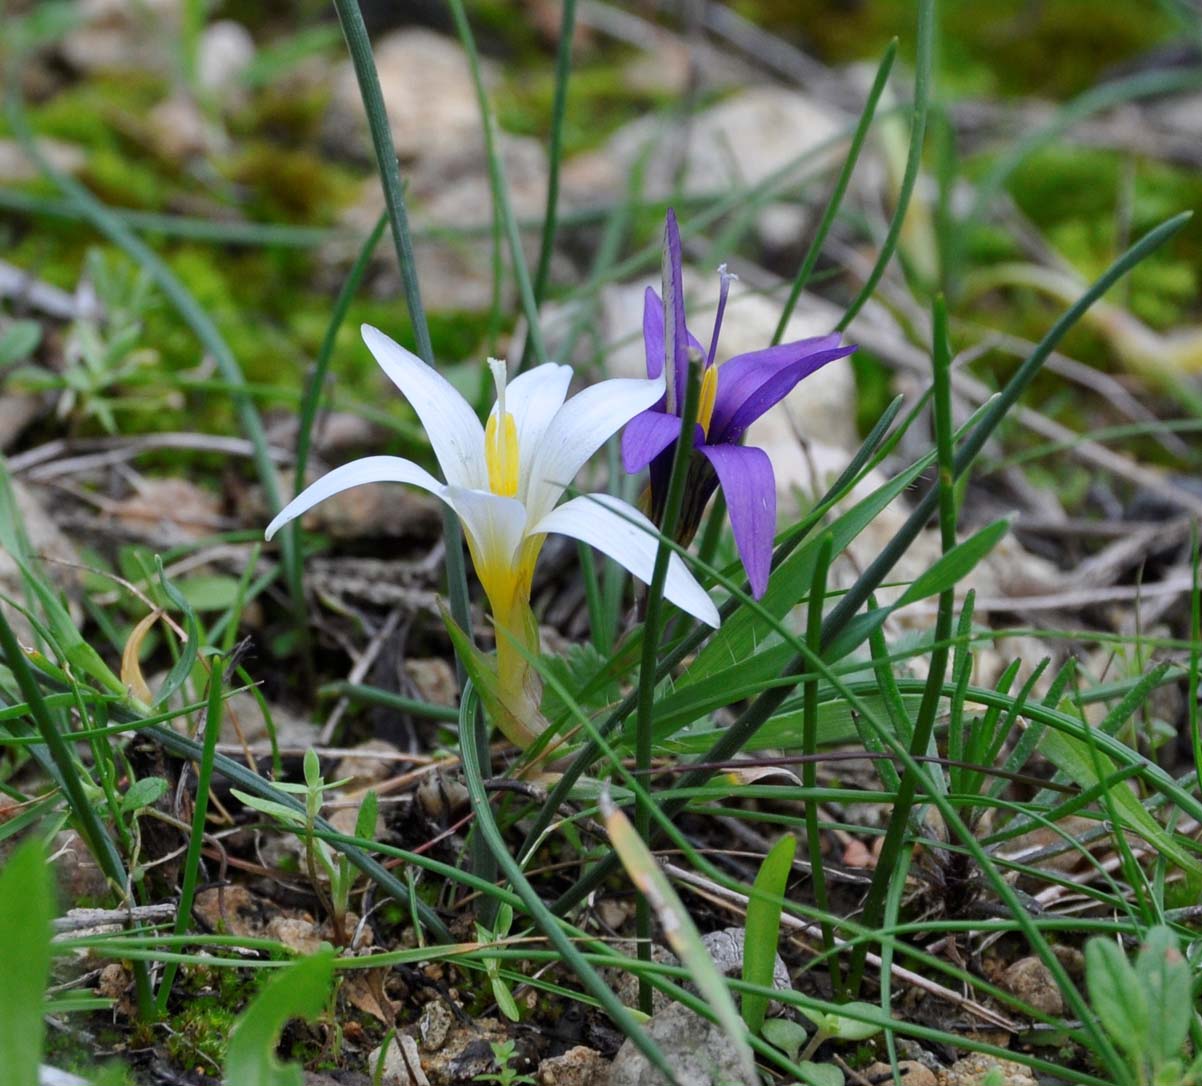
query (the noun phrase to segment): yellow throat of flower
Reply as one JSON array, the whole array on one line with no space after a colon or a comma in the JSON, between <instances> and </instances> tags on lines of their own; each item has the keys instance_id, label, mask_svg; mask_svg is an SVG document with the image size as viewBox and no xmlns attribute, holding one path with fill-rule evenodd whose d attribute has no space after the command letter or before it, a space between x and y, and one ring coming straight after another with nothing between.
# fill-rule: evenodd
<instances>
[{"instance_id":1,"label":"yellow throat of flower","mask_svg":"<svg viewBox=\"0 0 1202 1086\"><path fill-rule=\"evenodd\" d=\"M707 439L715 405L718 380L718 365L710 365L705 369L701 383L698 413L698 421Z\"/></svg>"},{"instance_id":2,"label":"yellow throat of flower","mask_svg":"<svg viewBox=\"0 0 1202 1086\"><path fill-rule=\"evenodd\" d=\"M513 415L506 410L505 398L506 378L506 365L504 361L489 359L488 363L497 389L497 409L488 419L485 432L485 456L490 490L497 496L512 497L517 495L519 480L519 450L517 428Z\"/></svg>"}]
</instances>

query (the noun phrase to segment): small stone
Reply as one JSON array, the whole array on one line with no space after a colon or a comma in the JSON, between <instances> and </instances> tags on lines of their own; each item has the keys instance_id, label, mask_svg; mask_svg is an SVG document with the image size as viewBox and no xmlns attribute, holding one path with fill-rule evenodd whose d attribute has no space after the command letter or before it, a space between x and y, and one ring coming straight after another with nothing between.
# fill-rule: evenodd
<instances>
[{"instance_id":1,"label":"small stone","mask_svg":"<svg viewBox=\"0 0 1202 1086\"><path fill-rule=\"evenodd\" d=\"M91 904L101 904L109 899L111 892L107 879L83 840L74 830L59 833L55 839L55 850L51 858L55 876L61 898L65 901L74 904L82 899L88 899Z\"/></svg>"},{"instance_id":2,"label":"small stone","mask_svg":"<svg viewBox=\"0 0 1202 1086\"><path fill-rule=\"evenodd\" d=\"M193 907L196 916L213 932L241 937L258 937L263 936L268 917L275 914L276 907L264 899L258 898L248 889L239 883L227 886L208 888L197 893Z\"/></svg>"},{"instance_id":3,"label":"small stone","mask_svg":"<svg viewBox=\"0 0 1202 1086\"><path fill-rule=\"evenodd\" d=\"M508 1027L494 1018L481 1018L468 1025L453 1028L438 1051L428 1054L424 1067L432 1086L453 1086L477 1080L479 1076L496 1072L497 1068L491 1047L492 1043L506 1040L509 1036ZM511 1066L520 1073L527 1072L520 1057L516 1053Z\"/></svg>"},{"instance_id":4,"label":"small stone","mask_svg":"<svg viewBox=\"0 0 1202 1086\"><path fill-rule=\"evenodd\" d=\"M105 515L141 534L151 534L164 543L184 543L211 536L228 527L221 515L220 503L216 495L183 478L140 477L135 484L135 493L109 506Z\"/></svg>"},{"instance_id":5,"label":"small stone","mask_svg":"<svg viewBox=\"0 0 1202 1086\"><path fill-rule=\"evenodd\" d=\"M1032 956L1017 960L1006 969L1001 979L1002 986L1031 1007L1053 1017L1061 1015L1064 1009L1062 995L1051 972L1041 959Z\"/></svg>"},{"instance_id":6,"label":"small stone","mask_svg":"<svg viewBox=\"0 0 1202 1086\"><path fill-rule=\"evenodd\" d=\"M453 707L458 704L458 687L454 671L445 658L432 658L406 659L404 665L407 676L413 684L420 699L432 704Z\"/></svg>"},{"instance_id":7,"label":"small stone","mask_svg":"<svg viewBox=\"0 0 1202 1086\"><path fill-rule=\"evenodd\" d=\"M148 114L146 133L155 152L166 162L175 164L212 153L221 144L221 135L208 120L194 99L186 94L177 94L155 105Z\"/></svg>"},{"instance_id":8,"label":"small stone","mask_svg":"<svg viewBox=\"0 0 1202 1086\"><path fill-rule=\"evenodd\" d=\"M98 978L96 991L98 996L119 1002L127 992L130 984L130 975L122 964L114 962L103 967Z\"/></svg>"},{"instance_id":9,"label":"small stone","mask_svg":"<svg viewBox=\"0 0 1202 1086\"><path fill-rule=\"evenodd\" d=\"M657 1045L674 1072L678 1086L750 1086L737 1052L721 1028L678 1004L672 1004L653 1016L644 1028L647 1036ZM662 1086L667 1080L651 1064L631 1040L627 1039L618 1052L611 1067L609 1086Z\"/></svg>"},{"instance_id":10,"label":"small stone","mask_svg":"<svg viewBox=\"0 0 1202 1086\"><path fill-rule=\"evenodd\" d=\"M14 140L0 139L0 183L6 184L25 183L39 180L42 176L39 168L30 159L21 144ZM62 172L73 174L80 172L86 163L86 154L81 147L44 137L37 140L37 148L53 166Z\"/></svg>"},{"instance_id":11,"label":"small stone","mask_svg":"<svg viewBox=\"0 0 1202 1086\"><path fill-rule=\"evenodd\" d=\"M268 937L275 939L302 955L314 954L320 949L323 940L318 929L311 919L283 916L275 916L268 922L266 930Z\"/></svg>"},{"instance_id":12,"label":"small stone","mask_svg":"<svg viewBox=\"0 0 1202 1086\"><path fill-rule=\"evenodd\" d=\"M385 1057L383 1072L380 1079L381 1086L430 1086L430 1082L423 1070L416 1042L409 1034L398 1033L388 1047ZM377 1047L369 1054L368 1067L373 1075L379 1063L381 1048Z\"/></svg>"},{"instance_id":13,"label":"small stone","mask_svg":"<svg viewBox=\"0 0 1202 1086\"><path fill-rule=\"evenodd\" d=\"M197 74L200 85L205 90L218 95L228 95L237 84L255 57L256 49L254 40L248 29L240 23L229 19L217 21L209 25L204 32L199 45L197 61Z\"/></svg>"},{"instance_id":14,"label":"small stone","mask_svg":"<svg viewBox=\"0 0 1202 1086\"><path fill-rule=\"evenodd\" d=\"M404 161L481 143L480 114L466 54L452 38L421 28L408 28L384 35L374 43L373 53L396 153ZM327 141L343 153L362 158L372 153L358 85L353 68L348 61L334 73L330 105L324 126Z\"/></svg>"},{"instance_id":15,"label":"small stone","mask_svg":"<svg viewBox=\"0 0 1202 1086\"><path fill-rule=\"evenodd\" d=\"M975 1053L959 1061L937 1075L937 1086L986 1086L987 1081L991 1086L1038 1086L1038 1081L1029 1068L1016 1062L997 1058L979 1053Z\"/></svg>"},{"instance_id":16,"label":"small stone","mask_svg":"<svg viewBox=\"0 0 1202 1086\"><path fill-rule=\"evenodd\" d=\"M451 1011L441 999L435 999L425 1005L419 1020L418 1029L423 1049L431 1052L437 1051L445 1045L455 1020Z\"/></svg>"},{"instance_id":17,"label":"small stone","mask_svg":"<svg viewBox=\"0 0 1202 1086\"><path fill-rule=\"evenodd\" d=\"M897 1066L901 1079L902 1086L936 1086L937 1078L933 1071L916 1060L901 1060ZM892 1069L888 1063L878 1062L871 1065L863 1071L864 1077L870 1082L878 1082L885 1086L892 1082Z\"/></svg>"},{"instance_id":18,"label":"small stone","mask_svg":"<svg viewBox=\"0 0 1202 1086\"><path fill-rule=\"evenodd\" d=\"M540 1063L537 1079L541 1086L608 1086L610 1063L597 1051L582 1045L577 1045L558 1056L545 1059Z\"/></svg>"},{"instance_id":19,"label":"small stone","mask_svg":"<svg viewBox=\"0 0 1202 1086\"><path fill-rule=\"evenodd\" d=\"M387 778L390 774L395 763L390 759L384 759L374 756L379 754L396 755L400 753L399 749L393 744L381 739L369 739L357 745L354 749L355 753L346 756L336 766L332 776L333 780L346 781L344 788L352 790L364 789Z\"/></svg>"},{"instance_id":20,"label":"small stone","mask_svg":"<svg viewBox=\"0 0 1202 1086\"><path fill-rule=\"evenodd\" d=\"M439 772L425 774L418 785L416 792L418 802L426 816L438 822L444 822L466 810L470 803L470 798L464 783Z\"/></svg>"}]
</instances>

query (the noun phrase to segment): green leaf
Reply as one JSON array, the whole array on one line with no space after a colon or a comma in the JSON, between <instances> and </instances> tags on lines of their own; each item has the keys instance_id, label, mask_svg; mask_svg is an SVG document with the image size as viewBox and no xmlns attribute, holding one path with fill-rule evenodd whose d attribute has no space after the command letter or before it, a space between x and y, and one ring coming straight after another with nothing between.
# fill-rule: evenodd
<instances>
[{"instance_id":1,"label":"green leaf","mask_svg":"<svg viewBox=\"0 0 1202 1086\"><path fill-rule=\"evenodd\" d=\"M808 1037L808 1033L804 1026L794 1020L785 1018L774 1018L764 1021L761 1030L763 1038L786 1055L790 1061L795 1061Z\"/></svg>"},{"instance_id":2,"label":"green leaf","mask_svg":"<svg viewBox=\"0 0 1202 1086\"><path fill-rule=\"evenodd\" d=\"M276 802L252 796L240 790L231 788L231 793L246 806L283 821L287 825L297 827L303 827L305 823L304 814L300 812Z\"/></svg>"},{"instance_id":3,"label":"green leaf","mask_svg":"<svg viewBox=\"0 0 1202 1086\"><path fill-rule=\"evenodd\" d=\"M167 780L160 777L151 776L142 778L134 782L121 798L121 812L127 814L152 805L166 792L169 786Z\"/></svg>"},{"instance_id":4,"label":"green leaf","mask_svg":"<svg viewBox=\"0 0 1202 1086\"><path fill-rule=\"evenodd\" d=\"M1191 968L1181 954L1176 934L1168 926L1160 925L1149 930L1136 960L1135 972L1147 1001L1149 1013L1149 1053L1155 1066L1180 1056L1188 1033L1193 1012L1191 992Z\"/></svg>"},{"instance_id":5,"label":"green leaf","mask_svg":"<svg viewBox=\"0 0 1202 1086\"><path fill-rule=\"evenodd\" d=\"M880 1015L880 1008L875 1005L864 1002L849 1002L832 1011L823 1011L807 1008L801 1008L802 1012L813 1022L819 1030L833 1038L846 1041L860 1041L874 1036L882 1027L870 1021L866 1021L858 1016L871 1017ZM853 1018L839 1012L851 1010L858 1015Z\"/></svg>"},{"instance_id":6,"label":"green leaf","mask_svg":"<svg viewBox=\"0 0 1202 1086\"><path fill-rule=\"evenodd\" d=\"M110 692L124 695L126 691L123 684L81 634L55 592L35 574L30 566L18 559L18 564L30 589L37 598L47 622L50 634L56 649L73 669L94 679Z\"/></svg>"},{"instance_id":7,"label":"green leaf","mask_svg":"<svg viewBox=\"0 0 1202 1086\"><path fill-rule=\"evenodd\" d=\"M810 1061L804 1061L798 1065L801 1075L801 1081L808 1086L844 1086L845 1078L840 1068L832 1064L821 1064Z\"/></svg>"},{"instance_id":8,"label":"green leaf","mask_svg":"<svg viewBox=\"0 0 1202 1086\"><path fill-rule=\"evenodd\" d=\"M517 1022L521 1019L519 1009L513 996L504 979L499 975L492 975L491 980L491 985L494 998L500 1011L512 1022Z\"/></svg>"},{"instance_id":9,"label":"green leaf","mask_svg":"<svg viewBox=\"0 0 1202 1086\"><path fill-rule=\"evenodd\" d=\"M239 592L239 579L233 576L217 574L198 574L179 581L177 588L181 594L197 612L225 611L236 604Z\"/></svg>"},{"instance_id":10,"label":"green leaf","mask_svg":"<svg viewBox=\"0 0 1202 1086\"><path fill-rule=\"evenodd\" d=\"M1113 1041L1130 1054L1138 1058L1147 1051L1149 1034L1149 1010L1145 993L1121 948L1109 938L1100 936L1089 939L1085 948L1086 983L1091 1006Z\"/></svg>"},{"instance_id":11,"label":"green leaf","mask_svg":"<svg viewBox=\"0 0 1202 1086\"><path fill-rule=\"evenodd\" d=\"M1049 729L1039 745L1040 752L1084 790L1095 787L1103 780L1099 773L1108 778L1117 772L1111 758L1092 748L1085 740L1061 731ZM1202 876L1202 863L1178 846L1170 834L1144 808L1136 795L1125 786L1109 789L1109 798L1128 829L1136 833L1182 869L1195 876Z\"/></svg>"},{"instance_id":12,"label":"green leaf","mask_svg":"<svg viewBox=\"0 0 1202 1086\"><path fill-rule=\"evenodd\" d=\"M0 1051L3 1055L5 1081L17 1086L34 1086L38 1082L44 1032L43 1004L50 966L51 921L52 903L50 874L39 839L35 837L16 850L0 871L0 958L3 962L3 982L0 986Z\"/></svg>"},{"instance_id":13,"label":"green leaf","mask_svg":"<svg viewBox=\"0 0 1202 1086\"><path fill-rule=\"evenodd\" d=\"M756 653L762 643L772 636L771 628L749 608L740 608L710 640L681 679L681 686L739 666ZM825 531L832 538L832 555L838 555L893 501L915 481L933 460L933 452L882 486L834 521ZM818 548L816 538L797 548L774 573L764 595L758 603L779 621L805 597L811 584Z\"/></svg>"},{"instance_id":14,"label":"green leaf","mask_svg":"<svg viewBox=\"0 0 1202 1086\"><path fill-rule=\"evenodd\" d=\"M747 909L744 945L743 978L745 982L767 988L772 988L783 900L796 849L796 837L792 834L785 834L775 844L765 857L757 874ZM745 992L742 998L742 1016L751 1034L759 1034L764 1024L768 1002L767 996L761 993Z\"/></svg>"},{"instance_id":15,"label":"green leaf","mask_svg":"<svg viewBox=\"0 0 1202 1086\"><path fill-rule=\"evenodd\" d=\"M969 574L982 559L996 546L1009 530L1009 522L1003 519L993 523L952 548L916 579L903 594L895 605L895 609L941 593L953 587Z\"/></svg>"},{"instance_id":16,"label":"green leaf","mask_svg":"<svg viewBox=\"0 0 1202 1086\"><path fill-rule=\"evenodd\" d=\"M268 983L235 1024L230 1035L224 1078L225 1086L303 1086L303 1073L298 1065L281 1065L274 1056L281 1030L291 1018L311 1019L321 1011L328 996L333 971L333 951L326 951L301 960L281 972Z\"/></svg>"},{"instance_id":17,"label":"green leaf","mask_svg":"<svg viewBox=\"0 0 1202 1086\"><path fill-rule=\"evenodd\" d=\"M636 888L643 894L658 917L668 944L691 975L693 981L714 1012L719 1023L738 1055L749 1081L755 1081L754 1058L746 1039L745 1030L726 985L687 910L653 855L623 812L613 804L607 793L603 793L599 803L609 839Z\"/></svg>"},{"instance_id":18,"label":"green leaf","mask_svg":"<svg viewBox=\"0 0 1202 1086\"><path fill-rule=\"evenodd\" d=\"M379 801L377 793L370 789L362 799L356 820L356 837L362 840L375 840Z\"/></svg>"},{"instance_id":19,"label":"green leaf","mask_svg":"<svg viewBox=\"0 0 1202 1086\"><path fill-rule=\"evenodd\" d=\"M182 687L190 674L197 658L200 646L200 631L194 610L183 594L167 579L160 556L156 555L155 561L161 585L168 599L182 611L187 639L181 646L179 656L156 695L155 707L164 705L173 694Z\"/></svg>"},{"instance_id":20,"label":"green leaf","mask_svg":"<svg viewBox=\"0 0 1202 1086\"><path fill-rule=\"evenodd\" d=\"M40 344L42 332L40 324L35 321L19 320L11 323L0 339L0 367L6 367L27 358Z\"/></svg>"}]
</instances>

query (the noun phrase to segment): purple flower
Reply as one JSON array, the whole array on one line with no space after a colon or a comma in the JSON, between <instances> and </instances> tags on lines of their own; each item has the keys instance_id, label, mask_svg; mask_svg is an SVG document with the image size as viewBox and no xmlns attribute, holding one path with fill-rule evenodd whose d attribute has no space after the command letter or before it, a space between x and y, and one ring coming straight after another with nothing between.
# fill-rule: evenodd
<instances>
[{"instance_id":1,"label":"purple flower","mask_svg":"<svg viewBox=\"0 0 1202 1086\"><path fill-rule=\"evenodd\" d=\"M764 450L740 444L749 426L787 395L803 379L832 360L850 355L855 347L842 345L838 333L771 347L733 357L720 366L715 364L716 347L732 277L722 265L720 295L708 353L685 326L680 240L675 213L667 211L663 265L663 302L652 288L646 290L643 322L648 377L666 376L666 394L654 407L634 417L622 434L624 469L633 474L650 466L652 519L661 522L674 444L680 434L680 417L691 352L704 362L692 464L678 534L683 543L692 538L706 503L718 485L724 492L736 545L755 597L760 598L767 587L776 519L776 490L772 464Z\"/></svg>"}]
</instances>

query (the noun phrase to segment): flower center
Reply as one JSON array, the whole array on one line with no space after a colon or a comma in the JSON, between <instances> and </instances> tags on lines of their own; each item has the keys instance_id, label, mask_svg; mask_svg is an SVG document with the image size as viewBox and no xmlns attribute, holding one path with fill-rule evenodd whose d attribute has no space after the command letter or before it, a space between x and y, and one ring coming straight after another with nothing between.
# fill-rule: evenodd
<instances>
[{"instance_id":1,"label":"flower center","mask_svg":"<svg viewBox=\"0 0 1202 1086\"><path fill-rule=\"evenodd\" d=\"M718 367L710 364L704 371L701 384L698 414L698 421L707 439L715 405L718 380Z\"/></svg>"},{"instance_id":2,"label":"flower center","mask_svg":"<svg viewBox=\"0 0 1202 1086\"><path fill-rule=\"evenodd\" d=\"M497 389L497 410L488 419L485 431L485 457L490 490L498 496L513 497L517 495L519 480L519 449L516 422L512 414L507 411L505 401L506 379L506 365L504 361L489 359L488 363Z\"/></svg>"}]
</instances>

